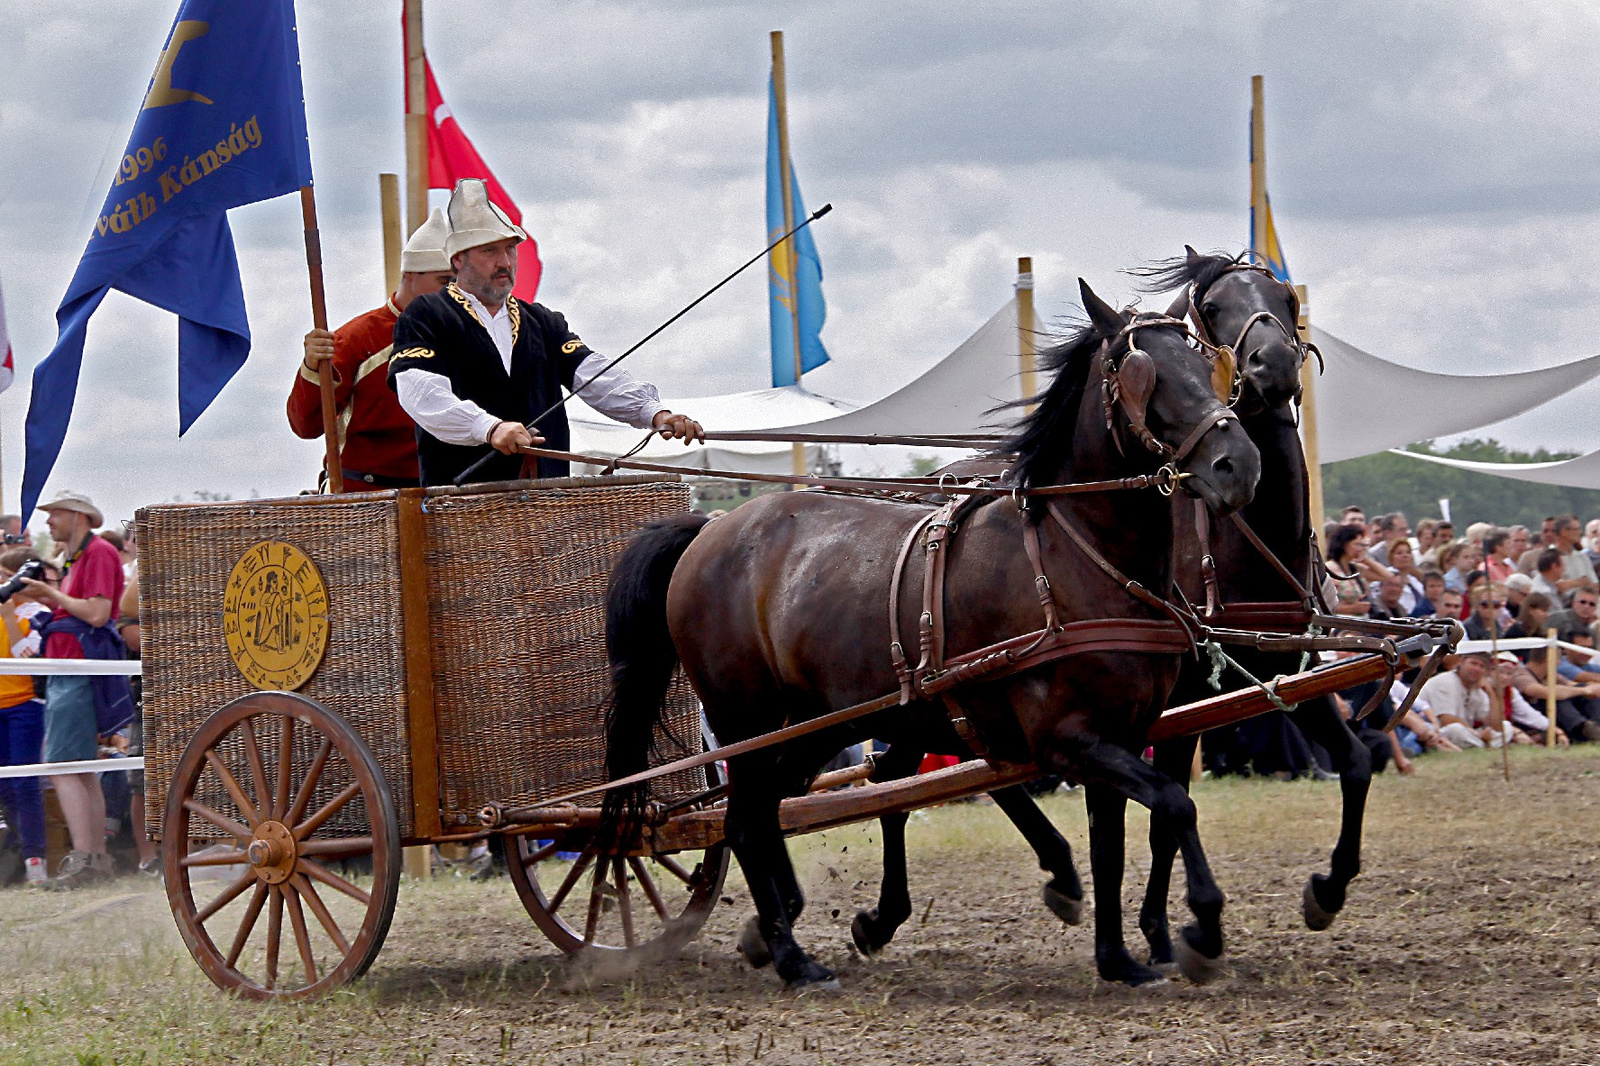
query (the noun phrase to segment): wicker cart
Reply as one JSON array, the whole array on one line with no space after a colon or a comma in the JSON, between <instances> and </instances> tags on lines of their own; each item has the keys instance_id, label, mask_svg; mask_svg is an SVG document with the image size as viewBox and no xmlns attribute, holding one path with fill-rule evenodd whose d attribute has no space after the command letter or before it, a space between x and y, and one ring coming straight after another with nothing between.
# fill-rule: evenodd
<instances>
[{"instance_id":1,"label":"wicker cart","mask_svg":"<svg viewBox=\"0 0 1600 1066\"><path fill-rule=\"evenodd\" d=\"M147 825L162 841L167 894L179 928L195 959L219 986L252 999L315 997L362 974L380 950L397 902L402 846L497 836L518 896L541 931L561 950L662 955L695 937L718 898L729 859L722 829L724 792L713 765L652 781L652 818L635 839L601 849L593 840L598 808L534 801L604 783L604 592L610 569L635 528L688 509L688 487L657 476L626 475L440 489L153 507L140 510ZM785 801L780 814L787 833L807 832L986 791L1037 775L1036 768L971 762L906 781L867 784L872 762L819 777L811 794ZM1270 709L1269 697L1253 688L1166 713L1156 735L1192 732ZM1367 656L1283 680L1277 693L1291 701L1384 675L1380 657ZM656 746L663 761L703 744L697 703L680 680ZM1400 650L1416 658L1439 644L1420 635Z\"/></svg>"}]
</instances>

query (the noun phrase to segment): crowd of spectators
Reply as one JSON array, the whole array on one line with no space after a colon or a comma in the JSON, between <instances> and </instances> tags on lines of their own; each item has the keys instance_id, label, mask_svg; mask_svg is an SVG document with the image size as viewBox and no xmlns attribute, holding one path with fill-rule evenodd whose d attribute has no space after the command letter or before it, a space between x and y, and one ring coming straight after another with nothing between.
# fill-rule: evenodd
<instances>
[{"instance_id":1,"label":"crowd of spectators","mask_svg":"<svg viewBox=\"0 0 1600 1066\"><path fill-rule=\"evenodd\" d=\"M0 625L6 630L0 658L138 658L139 649L137 544L131 530L99 529L104 517L87 497L65 492L42 506L50 532L35 543L23 534L18 516L0 516L5 543L0 550ZM144 839L142 777L137 771L0 778L0 886L21 883L60 891L105 881L124 873L159 874L156 847ZM117 758L140 752L137 679L5 673L0 674L0 767ZM63 821L69 846L48 864L46 811L54 809Z\"/></svg>"},{"instance_id":2,"label":"crowd of spectators","mask_svg":"<svg viewBox=\"0 0 1600 1066\"><path fill-rule=\"evenodd\" d=\"M1424 754L1517 744L1600 744L1600 657L1591 664L1588 653L1561 648L1550 678L1546 649L1499 649L1498 643L1525 637L1545 638L1552 629L1562 643L1596 648L1600 615L1600 518L1583 525L1573 514L1546 517L1536 537L1527 527L1472 523L1459 538L1450 520L1422 519L1413 531L1404 513L1383 514L1369 521L1362 508L1350 506L1323 529L1326 575L1322 593L1335 614L1378 619L1443 618L1461 622L1468 640L1490 643L1490 649L1455 656L1417 692L1412 706L1391 735L1378 728L1402 706L1418 673L1414 670L1397 680L1368 718L1357 723L1352 713L1375 696L1375 684L1340 693L1335 699L1357 733L1373 752L1375 771L1392 764L1403 774L1414 771L1412 760ZM1206 738L1207 764L1214 772L1251 772L1284 778L1331 775L1327 754L1306 739L1287 715L1275 712ZM1553 724L1546 716L1553 694L1556 714Z\"/></svg>"}]
</instances>

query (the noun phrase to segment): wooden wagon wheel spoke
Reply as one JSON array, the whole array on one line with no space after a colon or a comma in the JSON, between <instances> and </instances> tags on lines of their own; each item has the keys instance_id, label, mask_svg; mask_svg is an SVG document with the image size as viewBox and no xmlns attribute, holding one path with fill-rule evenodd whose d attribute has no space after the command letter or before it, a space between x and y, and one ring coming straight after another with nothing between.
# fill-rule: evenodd
<instances>
[{"instance_id":1,"label":"wooden wagon wheel spoke","mask_svg":"<svg viewBox=\"0 0 1600 1066\"><path fill-rule=\"evenodd\" d=\"M297 870L364 904L370 904L371 895L349 881L325 868L321 864L302 857L298 861Z\"/></svg>"},{"instance_id":2,"label":"wooden wagon wheel spoke","mask_svg":"<svg viewBox=\"0 0 1600 1066\"><path fill-rule=\"evenodd\" d=\"M687 885L694 886L694 877L687 871L670 855L653 856L658 863Z\"/></svg>"},{"instance_id":3,"label":"wooden wagon wheel spoke","mask_svg":"<svg viewBox=\"0 0 1600 1066\"><path fill-rule=\"evenodd\" d=\"M606 862L602 861L594 863L594 870L591 886L590 898L583 938L585 944L592 943L603 904L606 886L605 877Z\"/></svg>"},{"instance_id":4,"label":"wooden wagon wheel spoke","mask_svg":"<svg viewBox=\"0 0 1600 1066\"><path fill-rule=\"evenodd\" d=\"M266 882L258 880L246 913L228 953L226 960L229 966L235 965L253 930L263 905L270 893L271 886Z\"/></svg>"},{"instance_id":5,"label":"wooden wagon wheel spoke","mask_svg":"<svg viewBox=\"0 0 1600 1066\"><path fill-rule=\"evenodd\" d=\"M349 953L349 944L336 922L317 892L304 876L298 873L291 875L289 883L310 908L329 937L343 954Z\"/></svg>"},{"instance_id":6,"label":"wooden wagon wheel spoke","mask_svg":"<svg viewBox=\"0 0 1600 1066\"><path fill-rule=\"evenodd\" d=\"M635 936L629 891L627 887L627 876L624 858L619 856L613 860L613 876L624 937L625 947L630 950L635 947Z\"/></svg>"},{"instance_id":7,"label":"wooden wagon wheel spoke","mask_svg":"<svg viewBox=\"0 0 1600 1066\"><path fill-rule=\"evenodd\" d=\"M216 827L243 841L250 841L253 835L250 829L235 820L223 815L204 803L187 797L182 803L183 808L209 822Z\"/></svg>"},{"instance_id":8,"label":"wooden wagon wheel spoke","mask_svg":"<svg viewBox=\"0 0 1600 1066\"><path fill-rule=\"evenodd\" d=\"M253 781L255 796L255 805L260 817L264 819L271 818L273 810L272 801L272 794L269 788L265 765L252 720L247 719L242 723L246 757Z\"/></svg>"},{"instance_id":9,"label":"wooden wagon wheel spoke","mask_svg":"<svg viewBox=\"0 0 1600 1066\"><path fill-rule=\"evenodd\" d=\"M290 781L293 770L293 747L295 718L288 716L282 718L273 808L273 818L282 819L287 815L290 799Z\"/></svg>"},{"instance_id":10,"label":"wooden wagon wheel spoke","mask_svg":"<svg viewBox=\"0 0 1600 1066\"><path fill-rule=\"evenodd\" d=\"M361 791L360 783L352 782L309 818L294 827L294 836L298 839L304 839L315 831Z\"/></svg>"},{"instance_id":11,"label":"wooden wagon wheel spoke","mask_svg":"<svg viewBox=\"0 0 1600 1066\"><path fill-rule=\"evenodd\" d=\"M298 895L292 887L280 885L280 889L286 900L292 929L308 982L312 984L319 980L318 972L306 922Z\"/></svg>"},{"instance_id":12,"label":"wooden wagon wheel spoke","mask_svg":"<svg viewBox=\"0 0 1600 1066\"><path fill-rule=\"evenodd\" d=\"M208 750L205 754L206 761L217 775L248 824L252 829L263 820L245 795L241 786L220 756L213 750Z\"/></svg>"},{"instance_id":13,"label":"wooden wagon wheel spoke","mask_svg":"<svg viewBox=\"0 0 1600 1066\"><path fill-rule=\"evenodd\" d=\"M215 712L193 735L168 783L163 842L166 894L187 947L217 985L251 999L302 998L320 995L361 975L377 955L391 922L400 879L400 836L392 795L368 744L343 719L314 701L295 694L263 691L244 696ZM324 865L332 859L371 856L373 884L359 886ZM252 825L247 826L207 804L225 790ZM223 752L241 747L250 771L235 777ZM356 823L345 834L318 839L336 817ZM227 865L243 868L238 878L223 884L206 879ZM306 819L305 814L322 788L335 795ZM262 908L267 910L264 952L250 947L259 944ZM247 904L219 913L253 887ZM292 937L289 959L299 956L300 966L285 964L284 949ZM197 904L196 891L214 898ZM218 847L216 838L224 833L227 847ZM260 737L273 738L263 753ZM253 786L255 803L245 793Z\"/></svg>"},{"instance_id":14,"label":"wooden wagon wheel spoke","mask_svg":"<svg viewBox=\"0 0 1600 1066\"><path fill-rule=\"evenodd\" d=\"M627 860L641 886L643 892L663 922L671 922L671 917L658 888L641 860L635 856L630 856Z\"/></svg>"},{"instance_id":15,"label":"wooden wagon wheel spoke","mask_svg":"<svg viewBox=\"0 0 1600 1066\"><path fill-rule=\"evenodd\" d=\"M369 836L345 837L305 841L297 844L297 853L301 856L317 856L327 858L347 858L371 853L375 846L374 838Z\"/></svg>"},{"instance_id":16,"label":"wooden wagon wheel spoke","mask_svg":"<svg viewBox=\"0 0 1600 1066\"><path fill-rule=\"evenodd\" d=\"M295 796L294 802L281 821L291 825L299 821L310 801L324 769L332 752L332 739L325 736Z\"/></svg>"},{"instance_id":17,"label":"wooden wagon wheel spoke","mask_svg":"<svg viewBox=\"0 0 1600 1066\"><path fill-rule=\"evenodd\" d=\"M561 848L561 842L557 840L553 840L528 857L528 861L533 862L540 862L557 853Z\"/></svg>"},{"instance_id":18,"label":"wooden wagon wheel spoke","mask_svg":"<svg viewBox=\"0 0 1600 1066\"><path fill-rule=\"evenodd\" d=\"M202 925L240 895L256 881L254 870L248 870L220 893L206 906L196 913L196 921Z\"/></svg>"},{"instance_id":19,"label":"wooden wagon wheel spoke","mask_svg":"<svg viewBox=\"0 0 1600 1066\"><path fill-rule=\"evenodd\" d=\"M549 909L552 913L558 910L587 867L593 860L593 854L585 853L574 865L550 900Z\"/></svg>"},{"instance_id":20,"label":"wooden wagon wheel spoke","mask_svg":"<svg viewBox=\"0 0 1600 1066\"><path fill-rule=\"evenodd\" d=\"M208 854L204 852L184 856L178 861L181 868L239 865L247 861L244 851L234 850L233 851Z\"/></svg>"},{"instance_id":21,"label":"wooden wagon wheel spoke","mask_svg":"<svg viewBox=\"0 0 1600 1066\"><path fill-rule=\"evenodd\" d=\"M265 989L270 990L276 989L282 934L282 922L284 906L284 897L279 885L270 885L270 901L265 966Z\"/></svg>"}]
</instances>

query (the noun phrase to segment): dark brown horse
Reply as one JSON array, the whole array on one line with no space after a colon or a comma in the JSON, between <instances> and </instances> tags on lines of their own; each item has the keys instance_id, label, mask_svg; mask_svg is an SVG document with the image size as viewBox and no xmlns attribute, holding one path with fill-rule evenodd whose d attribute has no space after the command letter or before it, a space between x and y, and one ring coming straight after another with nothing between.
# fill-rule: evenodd
<instances>
[{"instance_id":1,"label":"dark brown horse","mask_svg":"<svg viewBox=\"0 0 1600 1066\"><path fill-rule=\"evenodd\" d=\"M673 667L679 658L720 741L734 742L894 692L900 683L890 658L889 591L902 544L929 512L915 505L820 493L763 497L710 524L695 515L658 524L641 533L616 566L608 599L608 644L614 676L607 765L614 779L645 768ZM1039 628L1040 601L1034 568L1023 551L1026 524L1038 532L1041 562L1062 621L1131 620L1135 626L1165 619L1164 612L1127 592L1126 578L1161 596L1170 591L1171 511L1168 500L1149 489L1049 497L1027 496L1030 487L1151 474L1175 451L1184 487L1224 515L1250 501L1259 472L1259 455L1213 394L1209 365L1185 329L1163 316L1120 315L1082 285L1089 323L1044 358L1054 381L1011 443L1023 508L1010 496L963 510L949 542L943 617L951 656ZM1195 827L1194 807L1181 785L1143 763L1137 751L1177 676L1180 654L1116 649L1077 654L959 690L960 705L999 757L1034 760L1042 769L1137 800L1180 843L1196 925L1184 930L1185 941L1210 960L1220 956L1222 896L1210 874ZM732 758L725 831L753 894L760 942L780 975L792 987L832 983L832 973L808 957L791 933L804 902L779 828L778 803L801 792L835 751L870 736L929 751L966 752L939 701L917 698L905 705L788 744ZM1132 965L1118 931L1095 953L1102 976L1123 981ZM902 632L917 632L922 568L912 565L897 610ZM638 793L608 796L610 824L639 814ZM1070 526L1101 558L1102 566L1065 532Z\"/></svg>"},{"instance_id":2,"label":"dark brown horse","mask_svg":"<svg viewBox=\"0 0 1600 1066\"><path fill-rule=\"evenodd\" d=\"M1208 550L1214 561L1221 609L1219 624L1248 604L1294 607L1311 580L1316 557L1309 512L1307 468L1291 405L1300 397L1300 368L1309 351L1294 335L1299 304L1292 289L1263 270L1222 255L1202 256L1187 248L1187 255L1148 272L1153 289L1184 287L1204 327L1214 341L1234 347L1241 372L1235 408L1262 457L1262 476L1255 498L1239 514L1301 585L1295 589L1231 522L1210 522L1209 544L1202 546L1193 514L1179 508L1175 580L1194 604L1206 602L1201 559ZM1302 702L1288 715L1308 739L1325 748L1340 779L1343 804L1341 826L1328 874L1313 874L1302 893L1303 918L1310 929L1326 930L1344 904L1348 885L1359 872L1364 812L1371 779L1371 756L1338 712L1331 695ZM1174 959L1165 912L1176 844L1164 828L1151 822L1152 868L1139 921L1157 964ZM1232 656L1255 677L1263 680L1302 669L1301 655L1238 649ZM1185 782L1197 739L1191 737L1157 746L1156 765ZM1172 695L1176 704L1215 694L1208 683L1209 667L1186 664ZM1231 668L1222 679L1231 688L1245 682ZM1281 621L1266 628L1294 631Z\"/></svg>"}]
</instances>

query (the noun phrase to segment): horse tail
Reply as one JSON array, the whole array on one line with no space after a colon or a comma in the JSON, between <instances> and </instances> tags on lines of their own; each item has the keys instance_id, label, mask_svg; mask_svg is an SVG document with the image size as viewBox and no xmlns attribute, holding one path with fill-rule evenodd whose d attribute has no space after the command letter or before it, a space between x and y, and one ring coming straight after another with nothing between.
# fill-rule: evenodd
<instances>
[{"instance_id":1,"label":"horse tail","mask_svg":"<svg viewBox=\"0 0 1600 1066\"><path fill-rule=\"evenodd\" d=\"M614 780L646 770L655 747L655 733L662 725L665 701L679 659L669 631L666 608L667 592L673 572L685 551L709 520L702 515L691 513L651 523L636 534L612 571L606 597L606 636L611 682L606 718L606 762L609 779ZM597 838L603 843L627 836L640 823L649 795L648 782L606 792Z\"/></svg>"}]
</instances>

